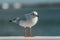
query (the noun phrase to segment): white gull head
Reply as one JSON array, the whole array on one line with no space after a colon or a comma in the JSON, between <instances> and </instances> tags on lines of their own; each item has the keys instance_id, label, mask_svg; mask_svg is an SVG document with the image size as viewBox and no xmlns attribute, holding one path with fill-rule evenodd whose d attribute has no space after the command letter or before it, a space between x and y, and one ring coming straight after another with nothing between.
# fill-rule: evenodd
<instances>
[{"instance_id":1,"label":"white gull head","mask_svg":"<svg viewBox=\"0 0 60 40\"><path fill-rule=\"evenodd\" d=\"M32 12L36 15L37 15L39 14L35 11Z\"/></svg>"},{"instance_id":2,"label":"white gull head","mask_svg":"<svg viewBox=\"0 0 60 40\"><path fill-rule=\"evenodd\" d=\"M35 11L32 12L32 13L34 17L38 17L38 13Z\"/></svg>"}]
</instances>

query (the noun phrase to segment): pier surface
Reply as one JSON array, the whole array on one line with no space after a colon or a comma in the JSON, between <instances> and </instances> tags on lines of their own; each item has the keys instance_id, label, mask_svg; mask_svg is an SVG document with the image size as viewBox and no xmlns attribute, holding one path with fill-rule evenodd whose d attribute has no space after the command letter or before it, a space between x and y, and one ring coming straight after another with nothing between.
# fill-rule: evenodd
<instances>
[{"instance_id":1,"label":"pier surface","mask_svg":"<svg viewBox=\"0 0 60 40\"><path fill-rule=\"evenodd\" d=\"M30 37L18 36L3 36L5 37L0 37L0 40L60 40L60 36L38 36Z\"/></svg>"}]
</instances>

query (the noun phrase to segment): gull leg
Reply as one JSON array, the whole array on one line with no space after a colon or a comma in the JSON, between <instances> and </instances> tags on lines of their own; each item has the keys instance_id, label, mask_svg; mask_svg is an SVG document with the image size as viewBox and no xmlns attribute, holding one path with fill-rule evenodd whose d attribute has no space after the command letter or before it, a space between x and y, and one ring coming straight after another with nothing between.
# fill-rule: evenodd
<instances>
[{"instance_id":1,"label":"gull leg","mask_svg":"<svg viewBox=\"0 0 60 40\"><path fill-rule=\"evenodd\" d=\"M30 37L32 37L32 26L30 29Z\"/></svg>"},{"instance_id":2,"label":"gull leg","mask_svg":"<svg viewBox=\"0 0 60 40\"><path fill-rule=\"evenodd\" d=\"M24 28L24 35L26 38L26 28Z\"/></svg>"}]
</instances>

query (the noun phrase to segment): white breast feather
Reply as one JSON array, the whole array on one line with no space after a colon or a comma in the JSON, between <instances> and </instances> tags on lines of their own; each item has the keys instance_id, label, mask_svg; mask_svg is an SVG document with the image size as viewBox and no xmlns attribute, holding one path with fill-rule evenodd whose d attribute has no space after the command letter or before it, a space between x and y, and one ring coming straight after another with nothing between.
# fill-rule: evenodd
<instances>
[{"instance_id":1,"label":"white breast feather","mask_svg":"<svg viewBox=\"0 0 60 40\"><path fill-rule=\"evenodd\" d=\"M26 21L21 21L20 20L19 25L25 27L30 27L34 26L37 22L38 21L38 17L36 17L30 20L25 22Z\"/></svg>"}]
</instances>

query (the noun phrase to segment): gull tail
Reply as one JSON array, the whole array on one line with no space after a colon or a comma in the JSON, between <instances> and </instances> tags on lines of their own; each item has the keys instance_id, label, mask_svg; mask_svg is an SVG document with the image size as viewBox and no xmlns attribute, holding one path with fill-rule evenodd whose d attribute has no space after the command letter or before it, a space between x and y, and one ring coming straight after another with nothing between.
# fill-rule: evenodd
<instances>
[{"instance_id":1,"label":"gull tail","mask_svg":"<svg viewBox=\"0 0 60 40\"><path fill-rule=\"evenodd\" d=\"M20 18L15 18L11 20L8 21L11 22L17 23L17 22L19 19Z\"/></svg>"},{"instance_id":2,"label":"gull tail","mask_svg":"<svg viewBox=\"0 0 60 40\"><path fill-rule=\"evenodd\" d=\"M9 22L12 22L16 20L16 17L15 19L9 20Z\"/></svg>"}]
</instances>

